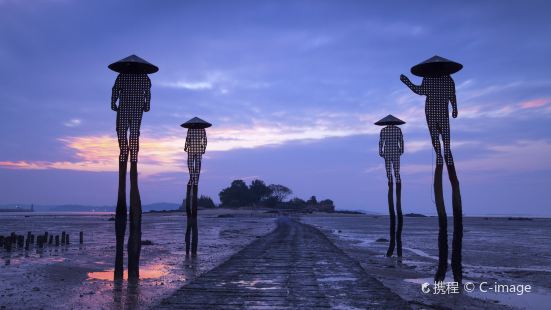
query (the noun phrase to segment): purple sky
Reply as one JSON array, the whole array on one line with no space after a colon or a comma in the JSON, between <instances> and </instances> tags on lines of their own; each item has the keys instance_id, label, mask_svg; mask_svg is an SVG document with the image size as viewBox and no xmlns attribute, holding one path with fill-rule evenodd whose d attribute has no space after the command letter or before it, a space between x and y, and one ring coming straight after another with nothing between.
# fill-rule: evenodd
<instances>
[{"instance_id":1,"label":"purple sky","mask_svg":"<svg viewBox=\"0 0 551 310\"><path fill-rule=\"evenodd\" d=\"M465 215L514 214L551 216L551 130L551 40L550 4L545 1L477 1L452 4L422 2L310 1L92 1L51 0L21 1L0 0L0 188L0 204L70 204L114 205L116 198L118 149L115 132L115 113L110 110L111 88L116 76L106 65L134 53L157 65L161 71L150 76L153 85L151 111L143 116L140 158L142 203L182 201L187 177L183 147L186 132L178 125L196 115L214 124L208 131L209 142L201 176L200 191L218 200L218 192L234 179L260 179L289 186L300 197L332 198L339 209L355 209L386 213L386 175L377 150L379 129L373 122L391 113L407 122L403 129L407 151L402 157L403 205L405 212L436 213L431 197L433 153L424 118L424 97L414 95L398 79L402 72L418 84L421 80L408 72L411 66L436 54L463 63L464 69L453 76L457 87L459 118L451 120L452 147L462 190ZM445 182L448 211L451 215L449 185Z\"/></svg>"}]
</instances>

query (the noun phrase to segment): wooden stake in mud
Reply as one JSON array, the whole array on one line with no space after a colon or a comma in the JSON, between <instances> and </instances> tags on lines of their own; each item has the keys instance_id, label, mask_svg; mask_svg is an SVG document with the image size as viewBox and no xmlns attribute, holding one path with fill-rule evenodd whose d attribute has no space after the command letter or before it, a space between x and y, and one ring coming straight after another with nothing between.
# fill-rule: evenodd
<instances>
[{"instance_id":1,"label":"wooden stake in mud","mask_svg":"<svg viewBox=\"0 0 551 310\"><path fill-rule=\"evenodd\" d=\"M12 238L13 237L9 236L4 239L4 249L9 252L12 250Z\"/></svg>"},{"instance_id":2,"label":"wooden stake in mud","mask_svg":"<svg viewBox=\"0 0 551 310\"><path fill-rule=\"evenodd\" d=\"M83 231L80 231L79 236L79 243L82 244L83 244L84 240L84 235Z\"/></svg>"},{"instance_id":3,"label":"wooden stake in mud","mask_svg":"<svg viewBox=\"0 0 551 310\"><path fill-rule=\"evenodd\" d=\"M55 246L59 246L60 244L60 240L59 235L56 235L55 238Z\"/></svg>"}]
</instances>

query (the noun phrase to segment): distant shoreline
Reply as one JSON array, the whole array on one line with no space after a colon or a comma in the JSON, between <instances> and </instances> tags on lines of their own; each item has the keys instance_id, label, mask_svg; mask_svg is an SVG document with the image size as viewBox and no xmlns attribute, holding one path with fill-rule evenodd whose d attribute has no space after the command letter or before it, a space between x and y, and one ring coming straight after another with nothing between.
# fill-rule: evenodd
<instances>
[{"instance_id":1,"label":"distant shoreline","mask_svg":"<svg viewBox=\"0 0 551 310\"><path fill-rule=\"evenodd\" d=\"M28 217L33 216L110 216L116 213L113 211L33 211L23 211L0 211L0 217L5 216L24 216ZM513 221L517 221L545 219L550 219L551 216L530 216L508 215L463 215L464 218L498 219L505 219ZM336 216L355 216L378 217L388 217L387 214L364 213L361 211L337 210L333 212L321 212L305 213L297 209L296 214L313 215L328 215L333 214ZM179 209L173 209L171 210L152 210L143 212L144 215L149 215L173 213L184 213L184 211ZM230 214L234 211L252 211L251 209L243 208L210 208L199 210L199 214L209 210L223 210ZM427 215L415 213L403 214L407 218L433 218L438 217L435 215ZM264 209L258 210L253 211L261 211L275 213L279 212L284 213L296 213L291 210ZM451 214L448 218L452 218Z\"/></svg>"}]
</instances>

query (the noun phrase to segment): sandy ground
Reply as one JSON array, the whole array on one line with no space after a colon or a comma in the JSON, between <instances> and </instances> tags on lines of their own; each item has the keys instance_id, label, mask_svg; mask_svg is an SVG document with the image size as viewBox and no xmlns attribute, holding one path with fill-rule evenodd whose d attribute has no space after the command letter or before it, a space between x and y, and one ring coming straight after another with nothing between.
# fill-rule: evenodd
<instances>
[{"instance_id":1,"label":"sandy ground","mask_svg":"<svg viewBox=\"0 0 551 310\"><path fill-rule=\"evenodd\" d=\"M70 234L72 243L66 246L49 246L42 250L34 247L27 251L20 249L9 253L0 248L0 253L3 263L0 267L0 309L96 309L145 308L156 303L164 296L168 295L192 279L218 265L255 239L271 231L275 227L273 214L243 210L223 210L200 210L199 221L199 253L196 259L185 258L184 236L186 219L182 214L168 213L144 214L142 228L142 240L151 240L154 244L142 246L141 265L141 280L138 285L112 282L115 246L114 221L109 221L110 214L77 216L65 214L49 215L0 215L0 234L6 235L13 232L24 235L28 231L38 234L48 231L55 234L65 231ZM84 231L85 237L84 245L78 245L78 231Z\"/></svg>"},{"instance_id":2,"label":"sandy ground","mask_svg":"<svg viewBox=\"0 0 551 310\"><path fill-rule=\"evenodd\" d=\"M551 302L551 236L551 219L535 219L531 221L512 221L505 218L464 218L463 256L464 282L473 282L476 286L475 292L443 295L422 292L421 287L422 283L432 283L437 264L437 230L438 224L436 218L405 218L403 236L404 256L401 262L395 258L387 258L385 255L389 242L376 242L380 238L388 238L388 217L382 216L318 214L302 217L302 221L319 228L338 246L350 256L358 260L363 267L404 299L423 308L431 307L438 308L496 308L548 309ZM492 286L496 283L510 285L531 285L533 291L520 296L515 293L505 293L481 292L478 287L484 280ZM453 282L450 268L446 282ZM451 244L451 233L453 229L451 225L448 229Z\"/></svg>"}]
</instances>

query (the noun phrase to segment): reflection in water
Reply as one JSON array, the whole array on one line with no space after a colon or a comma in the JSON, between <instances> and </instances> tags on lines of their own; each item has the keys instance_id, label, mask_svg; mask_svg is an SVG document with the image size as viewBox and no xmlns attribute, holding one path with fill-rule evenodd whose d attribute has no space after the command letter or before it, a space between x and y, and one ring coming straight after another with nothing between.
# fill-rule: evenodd
<instances>
[{"instance_id":1,"label":"reflection in water","mask_svg":"<svg viewBox=\"0 0 551 310\"><path fill-rule=\"evenodd\" d=\"M129 280L127 286L126 307L126 309L135 309L138 304L140 295L140 291L139 280Z\"/></svg>"},{"instance_id":2,"label":"reflection in water","mask_svg":"<svg viewBox=\"0 0 551 310\"><path fill-rule=\"evenodd\" d=\"M113 303L114 309L122 309L121 301L122 299L122 293L123 281L121 280L116 280L114 281L113 292Z\"/></svg>"},{"instance_id":3,"label":"reflection in water","mask_svg":"<svg viewBox=\"0 0 551 310\"><path fill-rule=\"evenodd\" d=\"M154 279L159 278L168 274L167 266L163 264L157 264L151 265L144 266L140 268L140 279ZM93 272L88 272L88 280L95 280L114 281L114 269L110 269L105 271ZM123 279L126 280L128 279L128 269L124 269Z\"/></svg>"},{"instance_id":4,"label":"reflection in water","mask_svg":"<svg viewBox=\"0 0 551 310\"><path fill-rule=\"evenodd\" d=\"M139 305L140 297L140 285L139 280L133 280L126 282L119 280L115 280L113 283L113 300L112 309L135 309ZM126 295L123 289L125 283L127 284L126 289ZM124 303L122 302L124 298Z\"/></svg>"}]
</instances>

